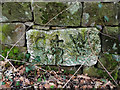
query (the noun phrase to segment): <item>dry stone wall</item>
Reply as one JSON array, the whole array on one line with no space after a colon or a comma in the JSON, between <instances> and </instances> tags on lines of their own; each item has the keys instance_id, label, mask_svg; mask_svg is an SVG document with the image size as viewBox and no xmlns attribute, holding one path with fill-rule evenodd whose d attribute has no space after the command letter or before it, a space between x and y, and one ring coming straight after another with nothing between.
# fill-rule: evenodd
<instances>
[{"instance_id":1,"label":"dry stone wall","mask_svg":"<svg viewBox=\"0 0 120 90\"><path fill-rule=\"evenodd\" d=\"M2 8L2 12L0 14L0 37L1 47L5 46L6 45L11 46L17 41L21 38L19 42L16 46L21 48L22 45L22 47L26 47L29 54L30 52L31 56L30 59L31 63L36 57L40 59L39 64L43 65L44 64L57 65L57 64L70 66L75 65L80 65L85 61L84 65L87 66L93 66L91 67L85 67L84 71L85 73L89 73L91 75L90 71L91 69L96 72L98 72L98 68L102 67L98 64L96 68L95 69L93 65L97 65L97 58L99 58L104 65L109 70L113 70L120 60L120 6L120 2L85 2L76 2L78 3L72 2L28 2L5 2L0 4L0 8ZM93 50L98 54L94 55L92 54L91 47L93 48ZM112 68L112 63L116 63L113 66L113 68ZM89 43L91 43L91 46L90 45ZM108 67L110 65L111 67Z\"/></svg>"}]
</instances>

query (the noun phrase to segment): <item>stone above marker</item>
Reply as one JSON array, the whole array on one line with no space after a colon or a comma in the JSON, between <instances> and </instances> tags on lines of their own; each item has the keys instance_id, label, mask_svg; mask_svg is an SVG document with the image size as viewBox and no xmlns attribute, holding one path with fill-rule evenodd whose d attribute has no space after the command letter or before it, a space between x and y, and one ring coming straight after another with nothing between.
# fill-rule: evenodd
<instances>
[{"instance_id":1,"label":"stone above marker","mask_svg":"<svg viewBox=\"0 0 120 90\"><path fill-rule=\"evenodd\" d=\"M34 11L33 9L34 13L35 22L36 24L45 25L51 25L66 26L78 26L80 25L82 10L82 4L79 2L75 3L77 2L35 2L33 3Z\"/></svg>"},{"instance_id":2,"label":"stone above marker","mask_svg":"<svg viewBox=\"0 0 120 90\"><path fill-rule=\"evenodd\" d=\"M28 51L31 55L31 62L33 59L33 61L37 60L35 59L36 57L40 64L44 64L49 65L47 64L54 65L58 64L61 65L66 65L68 66L81 64L85 61L84 65L90 66L96 64L97 62L97 56L93 55L88 41L90 41L92 47L94 51L98 54L99 54L101 46L100 44L100 40L98 35L99 31L95 28L80 28L76 29L66 29L54 30L50 31L36 30L32 29L26 32L27 46ZM89 31L89 36L88 34Z\"/></svg>"},{"instance_id":3,"label":"stone above marker","mask_svg":"<svg viewBox=\"0 0 120 90\"><path fill-rule=\"evenodd\" d=\"M30 3L28 2L6 2L2 4L2 17L1 15L2 19L1 21L0 19L0 22L5 22L10 21L8 22L13 21L28 21L32 20L32 16L31 11L29 5L30 7Z\"/></svg>"},{"instance_id":4,"label":"stone above marker","mask_svg":"<svg viewBox=\"0 0 120 90\"><path fill-rule=\"evenodd\" d=\"M102 26L107 25L118 25L118 11L119 11L118 7L120 4L118 3L104 3L90 2L85 2L83 15L82 22L82 26L89 26L104 25Z\"/></svg>"}]
</instances>

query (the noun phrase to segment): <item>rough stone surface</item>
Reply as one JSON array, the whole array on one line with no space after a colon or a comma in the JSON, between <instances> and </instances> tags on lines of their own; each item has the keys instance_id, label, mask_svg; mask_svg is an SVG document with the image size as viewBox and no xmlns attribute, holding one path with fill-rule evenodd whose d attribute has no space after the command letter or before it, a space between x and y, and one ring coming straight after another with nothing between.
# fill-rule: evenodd
<instances>
[{"instance_id":1,"label":"rough stone surface","mask_svg":"<svg viewBox=\"0 0 120 90\"><path fill-rule=\"evenodd\" d=\"M3 18L2 22L9 21L27 21L32 19L32 15L30 9L29 5L30 7L30 3L26 2L13 2L15 3L11 2L5 2L4 4L3 2L2 9L2 20Z\"/></svg>"},{"instance_id":2,"label":"rough stone surface","mask_svg":"<svg viewBox=\"0 0 120 90\"><path fill-rule=\"evenodd\" d=\"M102 51L105 52L117 54L119 50L118 49L120 46L120 44L118 42L118 35L119 31L118 27L105 27L103 31L102 38Z\"/></svg>"},{"instance_id":3,"label":"rough stone surface","mask_svg":"<svg viewBox=\"0 0 120 90\"><path fill-rule=\"evenodd\" d=\"M40 56L40 63L43 64L57 64L68 65L68 66L72 65L83 64L83 62L86 61L84 64L85 65L90 66L96 64L97 60L97 56L93 55L88 41L90 41L91 45L97 54L100 52L100 46L101 48L100 41L98 34L99 33L97 29L95 28L79 28L77 29L68 29L54 30L50 31L36 30L31 30L27 31L26 35L27 40L27 44L28 52L32 55L31 58L32 59L37 58L35 57ZM90 33L88 36L88 32Z\"/></svg>"},{"instance_id":4,"label":"rough stone surface","mask_svg":"<svg viewBox=\"0 0 120 90\"><path fill-rule=\"evenodd\" d=\"M100 74L98 72L99 70L93 66L89 67L85 67L83 70L83 74L87 74L89 76L96 77L100 77ZM101 69L100 71L103 73L104 73Z\"/></svg>"},{"instance_id":5,"label":"rough stone surface","mask_svg":"<svg viewBox=\"0 0 120 90\"><path fill-rule=\"evenodd\" d=\"M67 2L67 3L64 3L64 2L62 3L62 2L39 2L39 3L37 2L33 4L33 7L34 7L34 17L35 17L35 23L37 23L37 24L46 25L47 22L49 22L51 20L51 22L47 24L47 25L58 25L58 26L65 25L65 26L79 26L80 25L80 21L81 21L81 8L82 8L82 6L81 3L77 2L77 3L74 3L74 2ZM54 20L51 20L54 16L56 16L54 19ZM67 10L63 12L63 10L68 9ZM61 12L61 14L59 14ZM59 15L57 15L58 13ZM57 15L57 16L56 15Z\"/></svg>"},{"instance_id":6,"label":"rough stone surface","mask_svg":"<svg viewBox=\"0 0 120 90\"><path fill-rule=\"evenodd\" d=\"M85 2L83 16L82 21L83 21L82 25L85 26L89 26L104 25L118 25L118 9L119 11L118 6L120 4L116 3L104 3L90 2Z\"/></svg>"},{"instance_id":7,"label":"rough stone surface","mask_svg":"<svg viewBox=\"0 0 120 90\"><path fill-rule=\"evenodd\" d=\"M6 44L11 45L15 44L21 37L25 32L25 25L20 23L13 24L7 23L3 23L5 24L1 24L0 29L0 39L2 42L2 44ZM20 46L24 46L25 42L25 34L23 37L17 45Z\"/></svg>"},{"instance_id":8,"label":"rough stone surface","mask_svg":"<svg viewBox=\"0 0 120 90\"><path fill-rule=\"evenodd\" d=\"M99 59L106 69L109 71L113 70L117 67L118 63L118 62L115 58L114 54L103 54L101 53L99 57L101 57ZM98 68L104 69L103 68L100 64L99 62L98 64Z\"/></svg>"}]
</instances>

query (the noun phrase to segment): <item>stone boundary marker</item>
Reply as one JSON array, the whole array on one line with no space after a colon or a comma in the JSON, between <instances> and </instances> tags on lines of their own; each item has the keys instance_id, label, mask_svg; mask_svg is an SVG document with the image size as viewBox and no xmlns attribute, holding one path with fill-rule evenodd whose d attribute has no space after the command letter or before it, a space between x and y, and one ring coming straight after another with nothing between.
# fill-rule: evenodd
<instances>
[{"instance_id":1,"label":"stone boundary marker","mask_svg":"<svg viewBox=\"0 0 120 90\"><path fill-rule=\"evenodd\" d=\"M10 46L14 44L20 37L24 33L26 33L18 44L17 46L23 47L27 48L28 52L32 55L30 60L34 60L39 63L44 64L60 64L69 66L74 65L81 64L85 59L85 57L90 57L86 59L89 61L83 65L88 66L92 66L90 67L85 67L83 71L84 73L88 73L89 74L94 72L97 73L99 68L102 69L101 65L97 64L98 68L94 67L94 66L97 62L95 58L99 57L104 66L110 71L115 69L117 65L120 60L120 43L118 40L118 38L120 34L120 4L119 0L76 0L79 2L75 2L75 0L1 0L0 7L0 40L2 41L2 45L6 45L6 44ZM90 33L89 37L91 42L94 49L94 51L96 51L98 56L91 55L91 50L88 43L84 41L88 40L88 38L86 35L85 31L89 31L87 30L91 29L91 33ZM49 23L48 23L46 27L44 27L47 22L57 14L68 7L72 7L67 10L61 14L56 17ZM31 27L28 31L27 28L28 26L32 26ZM92 32L94 29L98 32ZM0 50L1 48L3 46L0 46ZM113 37L115 38L110 38Z\"/></svg>"},{"instance_id":2,"label":"stone boundary marker","mask_svg":"<svg viewBox=\"0 0 120 90\"><path fill-rule=\"evenodd\" d=\"M27 45L28 51L31 55L31 57L32 61L34 57L40 57L39 63L41 64L50 65L57 65L57 64L69 66L81 64L85 61L87 61L83 64L86 66L91 66L97 63L97 59L95 59L99 57L95 56L98 55L100 52L101 45L100 44L100 39L98 35L99 31L95 28L80 28L74 29L76 28L70 28L72 29L68 29L50 30L51 31L38 30L32 29L26 32ZM89 42L91 43L94 51L97 53L95 54L97 55L93 55L90 47ZM88 34L89 31L89 36Z\"/></svg>"}]
</instances>

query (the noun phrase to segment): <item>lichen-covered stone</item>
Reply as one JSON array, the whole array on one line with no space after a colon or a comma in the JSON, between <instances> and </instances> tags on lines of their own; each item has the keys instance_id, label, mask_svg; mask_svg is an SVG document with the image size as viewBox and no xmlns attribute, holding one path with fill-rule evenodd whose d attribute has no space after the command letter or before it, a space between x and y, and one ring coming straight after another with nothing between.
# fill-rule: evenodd
<instances>
[{"instance_id":1,"label":"lichen-covered stone","mask_svg":"<svg viewBox=\"0 0 120 90\"><path fill-rule=\"evenodd\" d=\"M103 31L102 38L102 51L104 52L117 54L119 51L119 49L118 49L120 46L120 44L118 42L118 35L119 31L118 27L105 27Z\"/></svg>"},{"instance_id":2,"label":"lichen-covered stone","mask_svg":"<svg viewBox=\"0 0 120 90\"><path fill-rule=\"evenodd\" d=\"M90 2L85 2L83 16L82 21L82 25L85 26L89 26L104 25L102 26L107 25L118 25L118 10L119 12L118 5L120 4L116 3L104 3Z\"/></svg>"},{"instance_id":3,"label":"lichen-covered stone","mask_svg":"<svg viewBox=\"0 0 120 90\"><path fill-rule=\"evenodd\" d=\"M99 36L98 35L99 31L95 28L79 28L77 29L69 29L51 30L50 31L36 30L32 29L26 32L27 45L28 51L31 55L31 60L35 59L38 55L40 58L40 64L56 64L69 65L67 66L81 64L89 66L96 64L97 60L97 56L93 55L89 44L90 41L91 45L91 46L96 53L97 55L100 51L100 46L101 48ZM85 62L85 63L82 62L86 61ZM89 36L88 34L89 31Z\"/></svg>"},{"instance_id":4,"label":"lichen-covered stone","mask_svg":"<svg viewBox=\"0 0 120 90\"><path fill-rule=\"evenodd\" d=\"M48 26L49 25L55 25L62 26L60 25L69 26L78 26L80 25L81 17L81 10L82 6L80 2L74 3L76 2L36 2L33 4L34 10L33 9L34 13L35 23L43 25L46 25L46 22ZM55 18L52 20L51 20L54 16ZM47 23L48 21L49 23Z\"/></svg>"},{"instance_id":5,"label":"lichen-covered stone","mask_svg":"<svg viewBox=\"0 0 120 90\"><path fill-rule=\"evenodd\" d=\"M14 44L18 41L25 32L25 25L21 23L12 24L8 23L4 23L0 25L0 39L3 45L4 44L13 45ZM19 41L17 45L20 46L24 46L25 42L25 34L20 41Z\"/></svg>"},{"instance_id":6,"label":"lichen-covered stone","mask_svg":"<svg viewBox=\"0 0 120 90\"><path fill-rule=\"evenodd\" d=\"M3 19L2 22L9 21L28 21L32 19L32 16L30 8L30 3L28 2L4 2L2 5L2 15Z\"/></svg>"}]
</instances>

